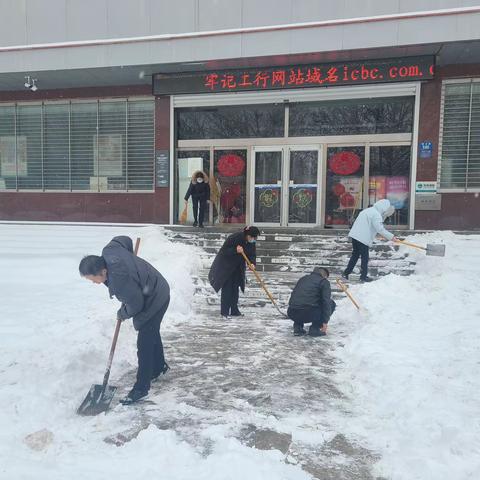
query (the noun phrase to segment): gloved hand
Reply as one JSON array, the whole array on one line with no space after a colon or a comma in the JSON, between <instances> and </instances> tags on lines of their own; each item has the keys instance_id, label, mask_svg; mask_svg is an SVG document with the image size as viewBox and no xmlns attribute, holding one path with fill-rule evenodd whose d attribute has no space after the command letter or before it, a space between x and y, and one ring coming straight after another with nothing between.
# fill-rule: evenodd
<instances>
[{"instance_id":1,"label":"gloved hand","mask_svg":"<svg viewBox=\"0 0 480 480\"><path fill-rule=\"evenodd\" d=\"M117 320L123 321L122 322L128 318L126 311L126 308L124 304L123 303L121 307L117 312Z\"/></svg>"}]
</instances>

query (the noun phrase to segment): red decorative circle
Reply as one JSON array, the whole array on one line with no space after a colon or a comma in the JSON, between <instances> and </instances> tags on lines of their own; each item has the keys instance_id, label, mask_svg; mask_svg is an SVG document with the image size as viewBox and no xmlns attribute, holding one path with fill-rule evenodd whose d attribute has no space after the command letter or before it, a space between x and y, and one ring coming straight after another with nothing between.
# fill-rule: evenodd
<instances>
[{"instance_id":1,"label":"red decorative circle","mask_svg":"<svg viewBox=\"0 0 480 480\"><path fill-rule=\"evenodd\" d=\"M343 184L339 183L338 183L334 185L332 190L335 195L336 196L340 196L345 193L345 187Z\"/></svg>"},{"instance_id":2,"label":"red decorative circle","mask_svg":"<svg viewBox=\"0 0 480 480\"><path fill-rule=\"evenodd\" d=\"M355 197L348 193L344 193L340 198L340 204L345 208L351 208L355 206Z\"/></svg>"},{"instance_id":3,"label":"red decorative circle","mask_svg":"<svg viewBox=\"0 0 480 480\"><path fill-rule=\"evenodd\" d=\"M226 154L221 156L218 162L218 171L221 176L231 177L240 176L244 172L245 166L245 162L243 158L238 155L234 154Z\"/></svg>"},{"instance_id":4,"label":"red decorative circle","mask_svg":"<svg viewBox=\"0 0 480 480\"><path fill-rule=\"evenodd\" d=\"M351 175L358 171L361 165L361 161L359 156L355 153L350 151L343 151L337 153L332 156L329 160L330 169L336 174L341 175Z\"/></svg>"}]
</instances>

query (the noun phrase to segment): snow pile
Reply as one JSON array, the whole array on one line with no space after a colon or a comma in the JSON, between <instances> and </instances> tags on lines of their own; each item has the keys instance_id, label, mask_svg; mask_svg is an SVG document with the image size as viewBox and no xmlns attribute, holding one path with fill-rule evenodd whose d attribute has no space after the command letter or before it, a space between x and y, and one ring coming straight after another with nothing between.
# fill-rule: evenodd
<instances>
[{"instance_id":1,"label":"snow pile","mask_svg":"<svg viewBox=\"0 0 480 480\"><path fill-rule=\"evenodd\" d=\"M414 236L408 239L421 245L428 243L446 243L446 254L444 258L428 256L418 251L409 249L410 254L417 262L415 275L408 277L390 275L375 283L354 287L350 289L365 311L362 315L352 314L353 309L346 299L342 302L335 319L345 319L335 324L336 334L340 330L346 338L341 340L344 348L337 348L337 355L343 363L338 381L354 408L344 428L350 435L383 455L378 466L378 474L394 480L480 479L480 421L479 416L480 368L480 305L478 292L480 263L480 236L457 236L450 232Z\"/></svg>"},{"instance_id":2,"label":"snow pile","mask_svg":"<svg viewBox=\"0 0 480 480\"><path fill-rule=\"evenodd\" d=\"M209 457L204 457L192 446L183 441L172 431L149 426L133 440L120 447L104 442L105 438L132 428L144 429L140 412L136 407L120 407L107 415L81 417L74 413L93 383L101 383L114 329L118 301L109 299L107 288L82 280L78 273L79 260L86 254L100 254L103 246L115 235L141 236L139 255L152 263L169 281L171 288L170 306L162 324L162 334L187 330L189 322L195 321L190 308L195 288L191 277L199 267L200 261L197 248L169 242L159 227L110 227L102 226L0 225L2 248L0 252L0 290L2 294L2 317L0 321L0 454L0 478L20 480L35 478L39 480L86 479L90 480L158 478L173 479L265 479L270 478L299 480L309 478L300 468L284 464L281 453L256 451L224 436L217 438ZM119 377L136 368L136 335L130 320L122 324L110 380L124 389L132 386L123 384ZM162 400L166 409L174 409L175 399L166 396Z\"/></svg>"}]
</instances>

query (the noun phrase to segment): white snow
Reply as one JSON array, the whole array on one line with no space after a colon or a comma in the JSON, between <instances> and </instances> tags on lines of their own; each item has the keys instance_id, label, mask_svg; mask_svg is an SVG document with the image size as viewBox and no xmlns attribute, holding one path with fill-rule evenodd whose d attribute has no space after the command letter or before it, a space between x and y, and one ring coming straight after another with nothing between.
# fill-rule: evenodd
<instances>
[{"instance_id":1,"label":"white snow","mask_svg":"<svg viewBox=\"0 0 480 480\"><path fill-rule=\"evenodd\" d=\"M265 452L246 447L234 439L218 436L209 456L203 456L192 446L184 442L171 430L161 430L152 425L141 431L137 438L120 447L104 442L105 437L125 430L139 422L138 411L124 407L116 409L114 414L85 417L76 416L75 411L93 383L101 383L113 333L118 302L110 299L106 288L81 279L78 273L78 263L85 254L100 254L102 247L115 235L141 236L139 254L154 264L166 277L172 287L170 307L163 323L162 332L192 322L191 304L194 288L190 274L198 269L199 259L195 248L168 242L159 227L141 227L0 225L0 272L1 310L0 333L0 479L17 480L29 479L46 480L66 479L111 480L154 478L190 480L259 479L270 478L300 480L310 478L298 467L285 464L279 451ZM110 381L113 385L125 371L136 368L136 335L129 321L122 324Z\"/></svg>"},{"instance_id":2,"label":"white snow","mask_svg":"<svg viewBox=\"0 0 480 480\"><path fill-rule=\"evenodd\" d=\"M353 287L352 292L366 312L362 315L347 315L353 308L345 300L335 318L342 319L334 328L336 334L343 333L344 348L337 348L336 354L344 364L336 378L353 406L344 429L382 455L377 473L391 480L437 480L442 479L463 480L480 478L480 374L480 304L479 299L480 235L462 236L444 232L409 237L410 241L423 245L427 243L446 243L445 258L428 256L421 252L410 249L417 263L415 275L407 277L390 275L372 284Z\"/></svg>"},{"instance_id":3,"label":"white snow","mask_svg":"<svg viewBox=\"0 0 480 480\"><path fill-rule=\"evenodd\" d=\"M79 278L77 265L84 254L97 253L115 235L141 236L140 255L153 263L166 277L172 288L172 300L161 331L184 335L192 323L201 321L192 314L194 287L192 278L202 263L195 248L168 242L161 227L0 225L1 316L0 322L0 480L120 479L164 478L169 480L304 479L311 478L300 466L285 463L285 455L276 450L263 451L243 445L230 434L243 424L264 418L265 426L291 434L294 442L318 446L318 452L338 434L345 435L353 444L364 446L380 456L374 474L393 480L480 479L479 361L480 311L478 274L480 267L480 235L461 236L448 232L410 237L421 244L439 242L447 244L446 258L428 257L414 250L408 250L417 262L416 274L408 277L389 275L374 283L350 288L363 310L359 315L347 299L340 301L326 338L305 344L305 352L298 352L298 367L326 383L335 369L336 386L345 394L344 400L322 393L321 417L305 405L305 412L287 409L282 417L267 417L252 404L247 411L239 397L231 412L223 412L219 423L206 426L203 435L212 441L207 453L167 426L150 425L122 447L107 443L103 440L140 423L139 410L120 407L110 414L81 418L74 412L92 384L102 380L119 302L108 298L107 289ZM287 326L276 323L250 344L252 361L292 354L292 344ZM111 384L115 384L136 367L135 333L130 322L123 322L112 371ZM159 393L165 411L184 415L187 422L202 417L201 409L181 402L169 390ZM308 358L316 350L326 356L334 354L337 361L325 371ZM295 390L284 397L303 399L308 392L308 384L304 392Z\"/></svg>"}]
</instances>

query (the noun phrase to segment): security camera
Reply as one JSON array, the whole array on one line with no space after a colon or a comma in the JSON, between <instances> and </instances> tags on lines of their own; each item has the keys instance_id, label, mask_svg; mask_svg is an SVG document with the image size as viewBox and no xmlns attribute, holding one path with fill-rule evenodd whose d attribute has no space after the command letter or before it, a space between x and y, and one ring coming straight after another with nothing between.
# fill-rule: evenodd
<instances>
[{"instance_id":1,"label":"security camera","mask_svg":"<svg viewBox=\"0 0 480 480\"><path fill-rule=\"evenodd\" d=\"M32 85L30 86L30 90L34 92L38 90L38 88L36 84L37 79L32 79Z\"/></svg>"},{"instance_id":2,"label":"security camera","mask_svg":"<svg viewBox=\"0 0 480 480\"><path fill-rule=\"evenodd\" d=\"M26 80L24 84L25 88L30 88L32 86L31 82L31 78L30 76L26 76L24 77Z\"/></svg>"}]
</instances>

